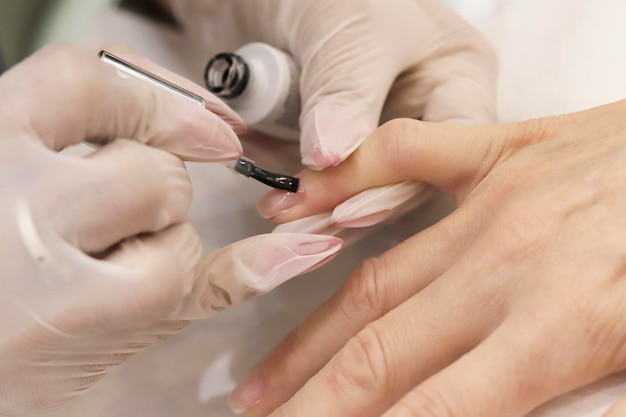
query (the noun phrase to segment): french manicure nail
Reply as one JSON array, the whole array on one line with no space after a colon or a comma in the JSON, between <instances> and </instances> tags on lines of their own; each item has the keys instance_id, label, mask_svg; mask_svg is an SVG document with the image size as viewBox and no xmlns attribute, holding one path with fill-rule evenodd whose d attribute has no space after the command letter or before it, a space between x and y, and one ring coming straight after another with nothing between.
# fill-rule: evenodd
<instances>
[{"instance_id":1,"label":"french manicure nail","mask_svg":"<svg viewBox=\"0 0 626 417\"><path fill-rule=\"evenodd\" d=\"M288 192L280 190L273 190L271 191L261 198L257 204L257 209L260 215L265 218L270 219L280 214L283 214L289 211L304 200L304 193L301 187L296 193Z\"/></svg>"},{"instance_id":2,"label":"french manicure nail","mask_svg":"<svg viewBox=\"0 0 626 417\"><path fill-rule=\"evenodd\" d=\"M304 118L302 133L303 143L302 147L303 151L302 163L315 171L337 165L347 158L374 129L376 125L371 125L368 106L362 105L355 106L354 103L337 103L325 101L318 104Z\"/></svg>"},{"instance_id":3,"label":"french manicure nail","mask_svg":"<svg viewBox=\"0 0 626 417\"><path fill-rule=\"evenodd\" d=\"M227 123L218 119L210 136L210 140L203 142L204 148L208 155L214 154L215 161L225 161L237 159L242 155L243 151L241 143L237 135Z\"/></svg>"},{"instance_id":4,"label":"french manicure nail","mask_svg":"<svg viewBox=\"0 0 626 417\"><path fill-rule=\"evenodd\" d=\"M217 162L234 160L238 158L242 155L243 151L241 144L237 136L230 126L205 110L194 110L203 113L180 117L193 117L193 123L186 127L179 133L180 137L174 142L169 142L169 150L191 161L200 161Z\"/></svg>"},{"instance_id":5,"label":"french manicure nail","mask_svg":"<svg viewBox=\"0 0 626 417\"><path fill-rule=\"evenodd\" d=\"M328 235L335 235L342 229L331 223L331 212L326 212L285 223L278 225L273 229L272 233L304 233Z\"/></svg>"},{"instance_id":6,"label":"french manicure nail","mask_svg":"<svg viewBox=\"0 0 626 417\"><path fill-rule=\"evenodd\" d=\"M258 282L249 282L249 286L265 293L286 281L296 276L309 271L337 254L343 248L343 241L337 237L311 234L282 233L284 234L271 234L273 243L266 242L264 251L257 251L254 257L248 258L247 262L251 268L258 276Z\"/></svg>"},{"instance_id":7,"label":"french manicure nail","mask_svg":"<svg viewBox=\"0 0 626 417\"><path fill-rule=\"evenodd\" d=\"M229 400L231 408L235 413L240 414L244 412L261 401L265 388L266 384L260 369L256 369L248 376L244 380L240 385L238 385L232 393Z\"/></svg>"},{"instance_id":8,"label":"french manicure nail","mask_svg":"<svg viewBox=\"0 0 626 417\"><path fill-rule=\"evenodd\" d=\"M431 194L427 191L431 188L422 183L411 181L406 181L397 184L370 189L360 193L341 204L335 208L332 214L331 219L332 224L342 227L351 228L358 228L371 226L379 223L387 219L396 213L396 210L410 201L414 202L413 207L420 204Z\"/></svg>"},{"instance_id":9,"label":"french manicure nail","mask_svg":"<svg viewBox=\"0 0 626 417\"><path fill-rule=\"evenodd\" d=\"M179 315L187 319L205 318L229 307L243 302L255 296L267 293L291 278L317 268L334 257L343 247L344 241L338 237L312 234L286 233L277 234L272 233L253 236L220 249L202 258L195 269L194 286L191 293L185 303L185 311Z\"/></svg>"}]
</instances>

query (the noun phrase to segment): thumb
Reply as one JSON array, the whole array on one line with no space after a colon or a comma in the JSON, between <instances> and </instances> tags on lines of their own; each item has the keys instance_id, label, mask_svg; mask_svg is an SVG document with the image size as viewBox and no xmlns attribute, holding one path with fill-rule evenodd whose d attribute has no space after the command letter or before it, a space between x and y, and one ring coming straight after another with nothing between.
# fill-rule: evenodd
<instances>
[{"instance_id":1,"label":"thumb","mask_svg":"<svg viewBox=\"0 0 626 417\"><path fill-rule=\"evenodd\" d=\"M397 119L382 126L366 139L361 146L341 165L320 172L306 171L300 175L300 192L287 194L275 191L270 192L259 202L258 207L262 215L281 223L331 210L347 199L365 190L408 180L420 181L454 194L458 198L462 198L495 164L506 142L503 138L507 132L506 127L474 127L429 123L408 119Z\"/></svg>"},{"instance_id":2,"label":"thumb","mask_svg":"<svg viewBox=\"0 0 626 417\"><path fill-rule=\"evenodd\" d=\"M337 165L347 158L379 124L381 112L388 92L397 74L397 66L392 60L382 59L377 66L372 67L372 61L390 54L373 38L368 22L370 18L365 12L355 14L353 9L343 11L343 6L335 5L335 12L340 15L349 11L351 16L342 18L343 24L324 36L324 42L310 46L302 46L296 50L306 51L295 55L302 67L301 86L302 113L300 118L302 163L312 169L318 170Z\"/></svg>"}]
</instances>

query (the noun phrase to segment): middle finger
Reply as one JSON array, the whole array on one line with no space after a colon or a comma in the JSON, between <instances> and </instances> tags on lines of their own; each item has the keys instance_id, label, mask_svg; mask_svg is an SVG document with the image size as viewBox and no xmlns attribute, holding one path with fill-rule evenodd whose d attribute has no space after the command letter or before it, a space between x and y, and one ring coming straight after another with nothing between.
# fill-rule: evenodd
<instances>
[{"instance_id":1,"label":"middle finger","mask_svg":"<svg viewBox=\"0 0 626 417\"><path fill-rule=\"evenodd\" d=\"M477 284L477 278L488 276L492 265L485 262L477 262L475 257L465 257L442 276L383 317L364 328L343 347L320 372L313 376L293 398L274 412L271 417L297 416L356 417L377 417L403 396L410 389L448 365L480 343L488 334L500 324L504 297L492 297L496 287Z\"/></svg>"},{"instance_id":2,"label":"middle finger","mask_svg":"<svg viewBox=\"0 0 626 417\"><path fill-rule=\"evenodd\" d=\"M245 393L251 385L264 386L262 400L257 402L248 415L265 415L287 400L304 385L308 378L322 368L342 346L369 323L376 320L405 301L428 285L438 276L442 274L455 259L457 255L465 250L477 225L471 222L472 216L455 212L438 224L409 239L378 258L366 261L362 268L353 273L341 289L302 325L291 333L251 374L232 395L233 407L242 409L240 397L250 395ZM465 230L464 234L457 238L452 238L460 230ZM429 262L420 263L421 259Z\"/></svg>"}]
</instances>

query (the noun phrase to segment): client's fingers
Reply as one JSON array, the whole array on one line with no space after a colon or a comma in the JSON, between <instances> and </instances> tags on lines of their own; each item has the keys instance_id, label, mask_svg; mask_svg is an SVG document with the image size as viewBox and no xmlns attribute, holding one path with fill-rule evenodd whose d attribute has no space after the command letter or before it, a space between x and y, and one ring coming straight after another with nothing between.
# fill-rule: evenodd
<instances>
[{"instance_id":1,"label":"client's fingers","mask_svg":"<svg viewBox=\"0 0 626 417\"><path fill-rule=\"evenodd\" d=\"M507 320L481 344L449 366L424 382L408 394L386 413L383 417L419 417L427 415L434 417L521 417L556 393L551 392L552 386L556 386L550 373L552 367L549 360L534 343L528 332L519 328L519 322Z\"/></svg>"},{"instance_id":2,"label":"client's fingers","mask_svg":"<svg viewBox=\"0 0 626 417\"><path fill-rule=\"evenodd\" d=\"M450 126L427 123L406 119L398 119L384 125L367 138L363 144L342 165L328 168L322 172L306 171L301 174L301 184L299 193L271 192L260 201L258 207L263 216L282 223L303 217L330 210L347 199L364 190L407 180L418 180L453 193L461 193L475 181L495 163L504 145L502 140L493 140L501 134L501 128Z\"/></svg>"},{"instance_id":3,"label":"client's fingers","mask_svg":"<svg viewBox=\"0 0 626 417\"><path fill-rule=\"evenodd\" d=\"M451 363L477 344L494 328L500 323L500 303L488 303L491 297L491 289L468 288L466 276L474 276L481 272L481 265L465 263L457 266L442 277L362 330L347 342L341 350L287 402L272 413L272 417L298 415L303 417L323 415L329 417L355 416L377 417L413 387ZM253 416L265 414L266 409L257 413L254 405L247 414ZM391 270L390 274L399 273L401 266L396 270ZM266 392L277 388L266 385ZM326 401L318 401L317 397L324 397ZM335 326L339 327L341 322L335 322ZM394 288L401 291L402 287Z\"/></svg>"},{"instance_id":4,"label":"client's fingers","mask_svg":"<svg viewBox=\"0 0 626 417\"><path fill-rule=\"evenodd\" d=\"M435 276L439 276L454 259L454 254L463 249L465 242L461 240L450 241L446 236L465 226L458 217L453 214L441 223L400 244L380 257L367 260L362 267L351 275L341 289L315 313L295 330L258 365L252 377L263 375L265 390L262 401L255 406L251 415L265 415L290 398L314 374L323 367L342 346L369 323L381 317L429 284ZM415 252L426 261L417 272L412 266ZM241 395L241 388L233 396Z\"/></svg>"}]
</instances>

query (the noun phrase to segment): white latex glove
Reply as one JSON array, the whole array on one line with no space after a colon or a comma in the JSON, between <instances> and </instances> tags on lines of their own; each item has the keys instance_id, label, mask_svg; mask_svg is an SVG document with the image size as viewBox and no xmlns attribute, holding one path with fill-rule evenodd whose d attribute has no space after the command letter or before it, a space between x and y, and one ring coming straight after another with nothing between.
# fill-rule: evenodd
<instances>
[{"instance_id":1,"label":"white latex glove","mask_svg":"<svg viewBox=\"0 0 626 417\"><path fill-rule=\"evenodd\" d=\"M399 117L407 117L439 122L484 123L493 121L495 114L495 59L491 48L481 34L437 0L271 0L259 1L237 0L159 0L167 5L193 39L205 45L208 59L215 52L231 51L251 41L264 42L289 52L301 69L302 112L300 122L302 130L301 147L302 163L316 170L342 162L382 120Z\"/></svg>"},{"instance_id":2,"label":"white latex glove","mask_svg":"<svg viewBox=\"0 0 626 417\"><path fill-rule=\"evenodd\" d=\"M437 122L474 124L494 122L495 116L496 61L492 49L480 33L437 0L266 0L262 1L230 0L161 0L181 23L191 38L206 47L208 57L217 52L231 51L250 41L264 42L291 53L301 70L301 149L302 163L315 170L338 164L349 156L380 123L399 116ZM410 209L425 199L431 191L419 184L407 183L382 188L354 198L349 208L349 216L368 219L357 226L369 226ZM278 230L322 233L336 233L346 213L329 213L283 226ZM270 218L302 201L307 191L285 197L285 193L275 192L261 203L260 214Z\"/></svg>"},{"instance_id":3,"label":"white latex glove","mask_svg":"<svg viewBox=\"0 0 626 417\"><path fill-rule=\"evenodd\" d=\"M140 82L117 77L113 69L101 63L94 53L69 47L52 47L41 51L0 77L0 292L0 416L29 416L64 402L94 385L111 368L135 353L183 329L190 320L207 317L256 294L263 293L291 277L318 265L341 249L340 239L308 235L263 235L244 240L202 258L200 240L192 227L185 221L192 195L191 186L182 160L217 161L237 158L241 153L240 143L230 126L213 113ZM105 147L83 159L55 152L85 139L99 140ZM226 109L215 109L239 128L242 122Z\"/></svg>"}]
</instances>

